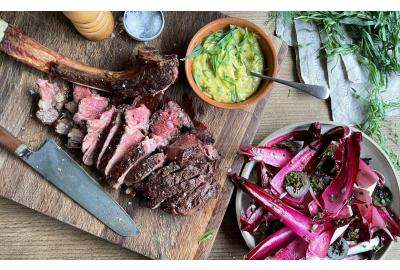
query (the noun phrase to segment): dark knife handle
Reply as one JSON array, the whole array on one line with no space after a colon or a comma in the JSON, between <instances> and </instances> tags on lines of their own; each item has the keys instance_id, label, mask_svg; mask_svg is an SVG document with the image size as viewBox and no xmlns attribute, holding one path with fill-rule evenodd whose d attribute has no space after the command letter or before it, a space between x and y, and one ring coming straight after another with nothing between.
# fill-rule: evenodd
<instances>
[{"instance_id":1,"label":"dark knife handle","mask_svg":"<svg viewBox=\"0 0 400 270\"><path fill-rule=\"evenodd\" d=\"M16 151L23 143L20 141L6 130L5 128L0 125L0 145L7 149L8 150L12 153L16 153Z\"/></svg>"}]
</instances>

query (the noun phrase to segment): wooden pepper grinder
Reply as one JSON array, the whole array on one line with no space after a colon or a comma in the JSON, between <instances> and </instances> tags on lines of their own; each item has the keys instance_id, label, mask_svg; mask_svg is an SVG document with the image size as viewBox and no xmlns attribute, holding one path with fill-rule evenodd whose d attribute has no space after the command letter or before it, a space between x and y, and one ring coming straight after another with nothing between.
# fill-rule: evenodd
<instances>
[{"instance_id":1,"label":"wooden pepper grinder","mask_svg":"<svg viewBox=\"0 0 400 270\"><path fill-rule=\"evenodd\" d=\"M72 23L80 34L89 40L96 41L102 40L110 36L114 28L114 19L112 13L108 11L66 11L62 13L72 22Z\"/></svg>"}]
</instances>

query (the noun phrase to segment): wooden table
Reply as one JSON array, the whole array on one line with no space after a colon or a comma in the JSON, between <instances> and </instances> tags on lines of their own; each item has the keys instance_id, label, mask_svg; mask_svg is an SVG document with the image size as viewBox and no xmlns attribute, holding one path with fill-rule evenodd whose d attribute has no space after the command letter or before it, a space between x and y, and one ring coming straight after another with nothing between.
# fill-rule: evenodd
<instances>
[{"instance_id":1,"label":"wooden table","mask_svg":"<svg viewBox=\"0 0 400 270\"><path fill-rule=\"evenodd\" d=\"M144 257L112 244L67 225L5 199L0 198L0 259L144 259ZM274 131L289 124L301 121L316 120L330 120L330 113L328 103L319 100L285 86L275 84L267 105L262 116L262 120L254 142L256 144L264 137ZM241 259L248 250L242 238L237 225L234 208L234 200L232 199L211 252L210 259ZM223 12L229 15L248 19L265 28L270 33L274 30L271 24L265 25L269 17L268 12ZM280 70L279 77L288 80L298 80L296 68L294 51L291 49ZM387 259L399 259L400 244L396 243L388 256ZM400 118L395 121L400 123Z\"/></svg>"}]
</instances>

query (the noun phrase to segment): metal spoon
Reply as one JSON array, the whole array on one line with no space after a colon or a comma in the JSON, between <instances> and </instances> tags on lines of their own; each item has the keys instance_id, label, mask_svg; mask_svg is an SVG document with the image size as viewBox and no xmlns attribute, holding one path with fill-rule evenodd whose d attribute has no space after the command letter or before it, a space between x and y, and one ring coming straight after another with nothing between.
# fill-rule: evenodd
<instances>
[{"instance_id":1,"label":"metal spoon","mask_svg":"<svg viewBox=\"0 0 400 270\"><path fill-rule=\"evenodd\" d=\"M250 75L262 78L263 79L272 81L276 82L292 87L296 89L301 90L311 95L320 99L325 99L329 98L330 94L330 89L319 85L315 85L300 83L283 80L276 78L271 77L253 72L250 72Z\"/></svg>"}]
</instances>

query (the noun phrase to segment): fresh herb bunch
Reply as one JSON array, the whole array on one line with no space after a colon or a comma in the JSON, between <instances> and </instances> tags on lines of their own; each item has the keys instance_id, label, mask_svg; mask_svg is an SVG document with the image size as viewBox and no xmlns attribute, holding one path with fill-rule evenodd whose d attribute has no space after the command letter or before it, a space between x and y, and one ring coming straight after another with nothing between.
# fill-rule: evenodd
<instances>
[{"instance_id":1,"label":"fresh herb bunch","mask_svg":"<svg viewBox=\"0 0 400 270\"><path fill-rule=\"evenodd\" d=\"M400 73L400 12L352 12L354 11L334 12L314 11L312 12L282 12L283 19L288 23L299 20L315 23L326 38L323 42L321 53L329 59L339 55L353 53L357 56L359 61L365 65L369 71L369 80L372 85L367 98L368 110L368 115L363 123L357 123L361 129L377 141L391 158L394 164L400 168L399 156L391 149L387 146L387 137L382 133L382 129L385 125L385 119L388 111L399 106L399 103L388 102L384 100L382 94L387 83L388 77L391 73ZM352 43L345 42L347 36L351 37ZM397 137L397 134L391 134Z\"/></svg>"}]
</instances>

